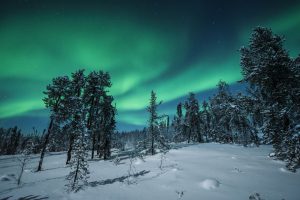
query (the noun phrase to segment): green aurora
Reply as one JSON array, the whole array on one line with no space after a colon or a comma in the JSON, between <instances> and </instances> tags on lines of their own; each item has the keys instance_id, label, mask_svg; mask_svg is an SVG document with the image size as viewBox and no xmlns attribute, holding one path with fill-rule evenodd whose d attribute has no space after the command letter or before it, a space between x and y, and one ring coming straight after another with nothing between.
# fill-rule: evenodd
<instances>
[{"instance_id":1,"label":"green aurora","mask_svg":"<svg viewBox=\"0 0 300 200\"><path fill-rule=\"evenodd\" d=\"M29 1L15 7L14 3L21 1L12 1L13 3L7 3L5 12L0 15L0 126L11 125L10 120L34 117L47 118L48 114L45 110L42 98L44 89L54 76L68 75L78 69L83 68L88 72L92 70L102 70L107 71L111 74L113 85L110 92L114 96L118 111L118 122L140 126L145 125L147 120L144 111L148 103L149 96L152 89L156 91L159 99L164 101L165 105L161 112L171 114L175 111L175 107L168 106L168 102L175 101L191 91L200 95L204 92L213 89L217 83L221 79L233 85L242 78L240 71L238 49L243 45L247 44L252 28L259 25L269 27L276 33L286 37L286 46L292 56L297 56L300 51L300 3L291 2L284 5L277 3L266 12L262 9L255 12L255 6L259 1L254 3L253 7L241 8L236 15L231 14L237 9L217 4L221 14L211 8L201 1L189 3L194 5L182 8L180 3L169 7L165 5L155 4L157 10L147 9L149 2L140 3L135 6L125 5L106 4L94 3L88 6L66 6L68 1L61 5L54 6L49 4L44 5L38 1ZM196 9L189 12L189 7L199 6L200 15ZM243 17L244 9L250 9L254 13L248 12ZM37 126L33 120L29 127Z\"/></svg>"}]
</instances>

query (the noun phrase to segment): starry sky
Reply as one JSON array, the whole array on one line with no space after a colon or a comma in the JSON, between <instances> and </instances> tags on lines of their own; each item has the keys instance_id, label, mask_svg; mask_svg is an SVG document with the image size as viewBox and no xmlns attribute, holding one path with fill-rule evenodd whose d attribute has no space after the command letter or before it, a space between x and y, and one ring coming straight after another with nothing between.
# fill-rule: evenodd
<instances>
[{"instance_id":1,"label":"starry sky","mask_svg":"<svg viewBox=\"0 0 300 200\"><path fill-rule=\"evenodd\" d=\"M206 99L214 93L217 82L221 79L229 83L233 91L243 90L245 86L237 83L241 78L238 49L243 45L247 45L252 29L257 26L264 26L270 28L276 33L286 37L285 47L289 50L291 56L296 57L300 52L300 1L287 0L283 1L254 0L248 1L236 0L226 1L216 0L206 1L178 0L150 1L138 0L134 1L120 0L79 1L33 0L9 0L0 2L0 126L5 127L17 125L26 131L30 131L33 126L41 129L47 126L49 115L43 104L43 92L54 76L68 75L78 69L85 68L87 73L92 70L101 70L108 71L111 75L113 85L110 92L115 98L118 111L117 122L117 130L129 130L145 126L147 121L147 114L145 110L152 89L157 92L158 99L164 102L158 112L171 115L175 113L177 103L184 100L189 92L195 92L200 101Z\"/></svg>"}]
</instances>

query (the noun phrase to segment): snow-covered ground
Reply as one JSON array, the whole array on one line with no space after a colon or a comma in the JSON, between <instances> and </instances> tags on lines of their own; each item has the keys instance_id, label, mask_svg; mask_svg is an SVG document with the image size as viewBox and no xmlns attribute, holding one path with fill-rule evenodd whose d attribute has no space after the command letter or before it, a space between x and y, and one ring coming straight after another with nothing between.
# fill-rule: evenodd
<instances>
[{"instance_id":1,"label":"snow-covered ground","mask_svg":"<svg viewBox=\"0 0 300 200\"><path fill-rule=\"evenodd\" d=\"M268 157L268 154L272 151L271 146L266 146L247 148L241 146L224 144L197 144L171 150L166 155L158 154L154 156L147 156L144 160L128 158L120 161L118 165L112 161L89 161L90 177L88 186L76 193L67 193L64 186L66 183L65 176L69 173L69 169L65 165L66 153L50 153L45 157L44 170L37 173L33 171L37 167L38 155L33 158L26 168L22 180L23 184L18 188L14 179L19 169L15 156L0 156L0 199L11 196L10 200L28 196L32 199L42 199L47 197L51 199L89 199L114 200L118 199L125 200L154 200L174 200L178 199L189 200L201 199L205 200L216 199L239 200L248 199L252 195L253 199L258 199L258 195L265 200L300 200L300 172L292 173L285 170L284 163ZM135 174L137 176L129 176Z\"/></svg>"}]
</instances>

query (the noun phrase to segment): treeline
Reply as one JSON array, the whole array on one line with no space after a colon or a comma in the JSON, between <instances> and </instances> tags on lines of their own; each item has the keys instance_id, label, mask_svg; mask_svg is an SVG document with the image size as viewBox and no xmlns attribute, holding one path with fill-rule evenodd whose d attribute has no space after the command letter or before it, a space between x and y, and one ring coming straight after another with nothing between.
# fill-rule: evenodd
<instances>
[{"instance_id":1,"label":"treeline","mask_svg":"<svg viewBox=\"0 0 300 200\"><path fill-rule=\"evenodd\" d=\"M231 94L228 84L222 80L218 84L218 90L216 94L207 101L199 102L194 93L190 93L186 101L178 103L174 118L169 123L169 118L166 114L158 115L158 109L161 102L157 104L156 97L156 93L152 91L149 105L147 111L149 112L148 127L142 130L137 130L118 134L116 141L122 149L130 148L134 148L138 151L144 151L154 155L158 151L162 151L166 150L170 147L170 143L181 143L179 142L196 143L213 142L224 143L241 144L245 146L252 145L258 146L263 140L259 137L263 130L263 123L261 113L254 109L255 101L248 95L239 93L235 95Z\"/></svg>"},{"instance_id":2,"label":"treeline","mask_svg":"<svg viewBox=\"0 0 300 200\"><path fill-rule=\"evenodd\" d=\"M156 103L156 94L152 91L149 105L147 109L149 116L146 138L138 142L137 148L145 149L153 155L157 149L165 149L168 142L216 142L241 144L245 146L251 145L268 144L272 144L274 148L274 152L276 157L287 162L286 166L289 170L294 171L300 166L300 56L294 59L289 56L288 52L283 47L283 38L272 33L270 29L258 27L253 32L248 46L240 48L241 58L241 69L243 76L242 82L247 85L247 90L243 93L239 93L235 95L231 94L227 82L221 81L217 84L218 89L217 93L206 101L199 103L194 93L190 93L186 101L178 104L175 116L169 128L169 120L162 120L164 115L158 117L157 108L160 103ZM170 140L170 135L174 136ZM138 136L138 132L134 133Z\"/></svg>"},{"instance_id":3,"label":"treeline","mask_svg":"<svg viewBox=\"0 0 300 200\"><path fill-rule=\"evenodd\" d=\"M41 149L43 146L45 138L46 130L39 133L37 129L33 128L32 132L27 133L21 132L23 131L16 126L11 128L0 128L0 155L12 155L22 153L30 143L31 153L35 154L40 153ZM68 151L68 136L67 132L63 132L66 130L57 130L53 132L49 140L46 150L51 152Z\"/></svg>"},{"instance_id":4,"label":"treeline","mask_svg":"<svg viewBox=\"0 0 300 200\"><path fill-rule=\"evenodd\" d=\"M173 120L171 129L174 135L173 142L215 142L243 144L245 146L252 144L259 145L260 143L273 145L275 156L280 159L286 161L286 167L294 172L300 165L300 55L295 59L291 58L288 53L283 47L283 38L272 33L270 29L258 27L254 30L248 47L243 47L240 49L241 57L241 65L243 77L241 81L248 85L247 90L244 94L240 93L234 96L230 93L228 84L222 80L218 84L218 92L207 101L205 101L200 105L194 93L190 93L188 99L183 103L178 103L176 114ZM156 104L152 110L148 108L152 117L149 121L148 134L155 132L159 132L160 127L156 115ZM152 105L153 98L151 98L150 105Z\"/></svg>"},{"instance_id":5,"label":"treeline","mask_svg":"<svg viewBox=\"0 0 300 200\"><path fill-rule=\"evenodd\" d=\"M248 88L243 93L231 94L228 84L223 81L219 81L217 93L205 101L199 102L194 93L190 93L186 101L178 104L174 118L169 123L169 115L159 115L157 110L161 102L157 101L156 93L152 90L149 105L147 109L149 115L147 128L141 131L134 131L123 133L115 132L115 119L116 109L113 103L113 98L109 93L111 82L109 74L103 71L93 72L86 76L83 70L79 70L69 77L65 76L54 78L51 84L46 87L44 102L51 112L49 126L37 143L38 148L41 149L41 158L38 170L42 169L43 158L46 150L55 151L68 150L66 164L71 164L80 163L83 174L87 172L86 161L88 156L95 158L94 151L99 158L106 159L110 157L110 152L113 147L123 150L127 148L134 148L139 152L154 154L158 151L167 150L171 142L195 142L199 143L208 142L233 143L246 146L264 144L273 144L275 156L287 162L287 168L293 171L300 166L300 56L294 59L289 56L288 52L283 47L283 38L272 33L270 29L258 27L253 31L248 46L240 48L241 60L242 81ZM24 140L17 129L0 129L1 154L14 154L20 149ZM91 156L87 154L87 150L92 150ZM71 174L69 179L74 178L75 174Z\"/></svg>"},{"instance_id":6,"label":"treeline","mask_svg":"<svg viewBox=\"0 0 300 200\"><path fill-rule=\"evenodd\" d=\"M174 130L174 141L177 142L187 141L188 143L192 141L195 142L210 142L231 143L240 144L247 146L250 144L254 144L258 146L260 141L258 135L262 126L261 121L256 121L252 112L253 108L251 97L241 94L233 95L230 93L228 84L221 80L218 85L218 93L207 101L203 101L201 105L196 98L194 93L190 93L186 102L178 104L176 114L172 122L172 130Z\"/></svg>"},{"instance_id":7,"label":"treeline","mask_svg":"<svg viewBox=\"0 0 300 200\"><path fill-rule=\"evenodd\" d=\"M43 138L42 134L38 133L36 129L34 127L32 133L28 134L23 134L20 129L16 126L14 126L16 127L4 129L6 128L0 128L0 155L13 155L21 152L26 149L27 144L30 143L32 144L32 153L39 153L40 151Z\"/></svg>"}]
</instances>

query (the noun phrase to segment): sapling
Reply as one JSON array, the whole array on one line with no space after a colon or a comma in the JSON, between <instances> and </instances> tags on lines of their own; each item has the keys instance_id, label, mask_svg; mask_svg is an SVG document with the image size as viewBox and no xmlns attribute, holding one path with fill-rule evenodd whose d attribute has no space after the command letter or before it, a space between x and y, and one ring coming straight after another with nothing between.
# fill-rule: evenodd
<instances>
[{"instance_id":1,"label":"sapling","mask_svg":"<svg viewBox=\"0 0 300 200\"><path fill-rule=\"evenodd\" d=\"M27 144L25 148L22 152L17 158L18 161L20 166L20 172L17 179L17 185L19 186L21 183L21 179L25 168L27 164L30 160L31 159L31 155L30 155L32 152L33 143L31 142L27 142Z\"/></svg>"}]
</instances>

